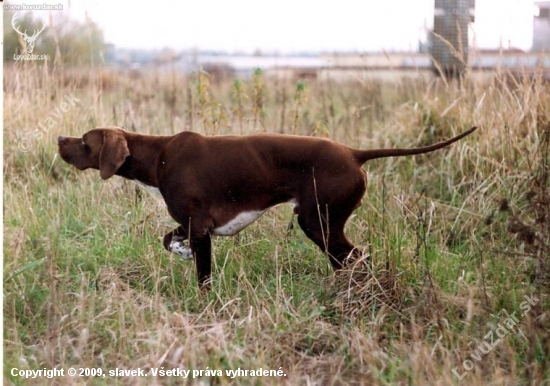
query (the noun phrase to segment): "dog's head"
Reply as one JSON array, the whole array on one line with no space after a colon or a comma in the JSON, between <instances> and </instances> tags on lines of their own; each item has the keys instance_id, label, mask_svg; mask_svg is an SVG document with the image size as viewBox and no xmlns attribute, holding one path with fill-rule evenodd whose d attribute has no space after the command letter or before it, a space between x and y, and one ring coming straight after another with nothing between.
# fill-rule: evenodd
<instances>
[{"instance_id":1,"label":"dog's head","mask_svg":"<svg viewBox=\"0 0 550 386\"><path fill-rule=\"evenodd\" d=\"M114 175L130 154L124 130L115 128L98 128L85 133L81 138L75 137L58 137L58 143L59 153L62 159L80 170L84 170L88 168L98 169L102 179L107 179Z\"/></svg>"}]
</instances>

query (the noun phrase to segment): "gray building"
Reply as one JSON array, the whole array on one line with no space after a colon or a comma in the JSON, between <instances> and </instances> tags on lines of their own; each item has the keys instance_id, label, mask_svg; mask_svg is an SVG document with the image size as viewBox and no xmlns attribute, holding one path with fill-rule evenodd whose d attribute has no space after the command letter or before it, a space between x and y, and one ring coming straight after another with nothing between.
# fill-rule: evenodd
<instances>
[{"instance_id":1,"label":"gray building","mask_svg":"<svg viewBox=\"0 0 550 386\"><path fill-rule=\"evenodd\" d=\"M453 77L457 77L462 74L468 62L469 41L468 36L468 29L469 23L474 21L475 0L435 0L434 19L434 26L432 44L433 68L437 74Z\"/></svg>"},{"instance_id":2,"label":"gray building","mask_svg":"<svg viewBox=\"0 0 550 386\"><path fill-rule=\"evenodd\" d=\"M538 13L535 15L533 23L533 42L532 51L543 51L550 52L550 1L541 1L539 2L535 2L535 4L538 9Z\"/></svg>"}]
</instances>

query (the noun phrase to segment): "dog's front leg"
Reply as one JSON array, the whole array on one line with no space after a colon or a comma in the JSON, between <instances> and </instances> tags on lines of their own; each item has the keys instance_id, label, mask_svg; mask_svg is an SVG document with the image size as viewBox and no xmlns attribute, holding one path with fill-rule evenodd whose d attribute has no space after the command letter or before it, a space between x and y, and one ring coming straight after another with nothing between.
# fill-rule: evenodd
<instances>
[{"instance_id":1,"label":"dog's front leg","mask_svg":"<svg viewBox=\"0 0 550 386\"><path fill-rule=\"evenodd\" d=\"M199 287L204 290L209 290L211 283L211 236L209 232L202 236L191 236L190 243L195 259Z\"/></svg>"},{"instance_id":2,"label":"dog's front leg","mask_svg":"<svg viewBox=\"0 0 550 386\"><path fill-rule=\"evenodd\" d=\"M177 254L181 259L186 260L193 259L193 254L191 248L184 243L187 238L187 231L181 226L164 235L163 244L166 250L173 253Z\"/></svg>"}]
</instances>

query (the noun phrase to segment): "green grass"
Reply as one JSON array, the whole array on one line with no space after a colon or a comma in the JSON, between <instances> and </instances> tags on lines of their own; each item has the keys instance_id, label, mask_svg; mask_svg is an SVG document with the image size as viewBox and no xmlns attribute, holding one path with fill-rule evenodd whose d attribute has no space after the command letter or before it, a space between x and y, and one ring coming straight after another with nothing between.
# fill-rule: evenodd
<instances>
[{"instance_id":1,"label":"green grass","mask_svg":"<svg viewBox=\"0 0 550 386\"><path fill-rule=\"evenodd\" d=\"M403 80L392 84L358 79L354 84L322 78L305 82L271 78L259 71L249 79L218 81L205 75L186 78L176 74L73 71L42 78L42 70L29 64L6 69L4 116L4 382L15 384L152 384L152 378L63 378L26 380L10 375L11 368L26 369L96 367L104 369L181 368L194 370L283 369L287 376L278 378L201 377L203 384L538 384L550 381L548 365L550 230L549 180L550 86L539 79L514 83L499 75L483 82L468 79L463 86L434 79ZM235 238L214 238L213 286L209 294L198 291L193 262L180 260L163 249L160 238L175 225L160 199L136 189L133 184L116 177L104 182L95 171L79 172L56 156L56 135L80 135L96 125L117 125L143 133L164 134L189 129L207 134L245 133L264 131L326 136L354 147L416 146L435 142L478 124L478 132L445 150L424 156L373 161L367 165L369 184L362 204L347 225L347 235L373 261L334 275L325 256L304 236L297 224L287 233L292 210L284 205L273 209ZM478 362L470 357L489 331L505 319L501 311L520 313L520 303L534 293L541 301L518 321L522 334L510 334ZM32 138L32 130L57 106L65 93L81 99L43 138ZM460 382L450 370L463 373L466 358L476 365ZM18 150L19 138L31 136L33 144L29 152ZM156 378L157 384L179 384L188 382L178 378Z\"/></svg>"}]
</instances>

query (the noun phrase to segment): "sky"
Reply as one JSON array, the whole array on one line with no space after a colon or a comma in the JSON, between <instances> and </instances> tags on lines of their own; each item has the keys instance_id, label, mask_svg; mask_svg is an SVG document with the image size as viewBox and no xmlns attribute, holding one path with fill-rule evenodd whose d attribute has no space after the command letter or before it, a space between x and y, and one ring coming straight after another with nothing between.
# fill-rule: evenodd
<instances>
[{"instance_id":1,"label":"sky","mask_svg":"<svg viewBox=\"0 0 550 386\"><path fill-rule=\"evenodd\" d=\"M168 47L178 50L193 48L234 52L239 51L252 52L257 51L287 53L325 51L416 51L419 39L425 38L427 28L433 25L433 0L186 0L179 1L163 0L151 1L109 0L7 0L4 4L62 4L66 13L83 20L85 13L103 29L106 41L119 47L157 49ZM476 20L472 27L470 35L476 47L485 48L513 47L528 50L532 41L532 22L535 9L532 0L476 0ZM37 11L35 15L40 16L48 11Z\"/></svg>"}]
</instances>

